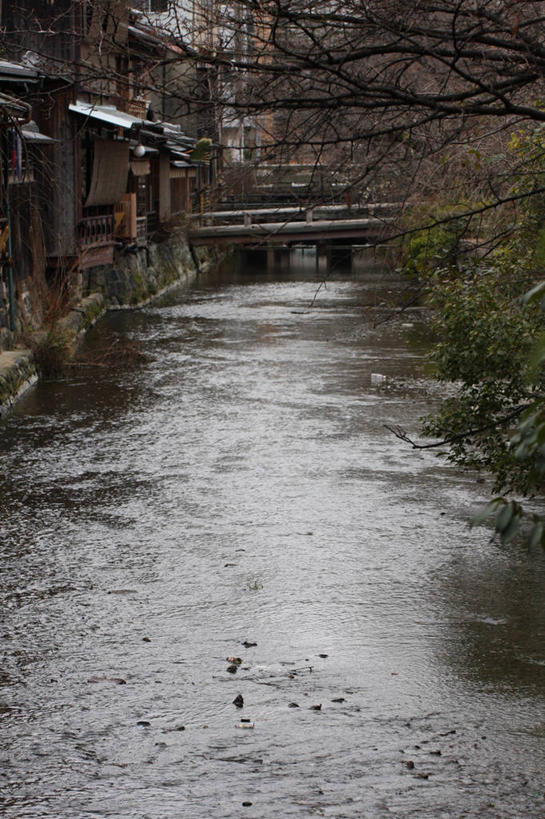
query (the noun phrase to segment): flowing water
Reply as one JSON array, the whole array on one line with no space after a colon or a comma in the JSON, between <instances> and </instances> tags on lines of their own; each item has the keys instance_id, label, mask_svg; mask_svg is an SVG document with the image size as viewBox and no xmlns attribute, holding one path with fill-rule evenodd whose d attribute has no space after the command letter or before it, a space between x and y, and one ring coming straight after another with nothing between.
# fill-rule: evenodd
<instances>
[{"instance_id":1,"label":"flowing water","mask_svg":"<svg viewBox=\"0 0 545 819\"><path fill-rule=\"evenodd\" d=\"M412 451L383 427L398 423L414 434L430 400L419 390L383 389L372 384L371 373L408 377L422 373L423 361L413 312L392 323L377 323L374 305L391 298L397 282L369 264L349 275L333 274L322 288L311 266L268 274L249 265L237 274L218 274L141 310L107 316L89 338L88 349L123 336L146 354L145 363L83 368L31 390L0 427L1 544L0 815L13 818L134 817L141 819L252 817L541 817L545 815L545 560L541 554L490 543L487 529L466 527L473 508L485 495L483 486L426 451Z\"/></svg>"}]
</instances>

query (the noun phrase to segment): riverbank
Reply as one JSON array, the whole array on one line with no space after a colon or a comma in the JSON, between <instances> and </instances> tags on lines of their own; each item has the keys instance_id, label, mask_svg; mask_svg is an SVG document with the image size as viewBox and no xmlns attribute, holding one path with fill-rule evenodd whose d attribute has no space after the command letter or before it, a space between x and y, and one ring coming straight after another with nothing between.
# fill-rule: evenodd
<instances>
[{"instance_id":1,"label":"riverbank","mask_svg":"<svg viewBox=\"0 0 545 819\"><path fill-rule=\"evenodd\" d=\"M100 363L106 340L137 347L144 357L137 365L128 357L116 366L89 366L29 391L18 412L5 420L0 438L2 485L2 583L0 587L4 649L0 687L4 752L0 799L2 818L79 819L84 815L113 819L201 819L360 817L543 817L545 752L541 727L544 704L545 555L491 543L489 527L465 527L473 509L488 500L487 486L428 451L414 451L386 429L402 427L415 437L430 403L426 395L387 393L372 384L372 373L407 381L425 377L425 348L408 321L361 327L368 307L405 286L388 271L334 272L318 295L315 267L272 271L262 264L204 276L185 294L172 293L149 309L109 313L86 338L85 358Z\"/></svg>"},{"instance_id":2,"label":"riverbank","mask_svg":"<svg viewBox=\"0 0 545 819\"><path fill-rule=\"evenodd\" d=\"M118 253L114 265L92 268L86 271L79 290L88 294L79 299L54 325L52 338L62 340L70 356L76 351L86 333L106 311L135 309L144 306L173 287L188 286L202 273L206 272L216 261L205 247L192 250L184 234L177 233L170 236L168 240L144 248L124 249ZM48 343L48 335L52 329L41 328L25 335L25 342L10 350L0 351L0 416L6 413L25 392L39 380L39 369L33 347Z\"/></svg>"}]
</instances>

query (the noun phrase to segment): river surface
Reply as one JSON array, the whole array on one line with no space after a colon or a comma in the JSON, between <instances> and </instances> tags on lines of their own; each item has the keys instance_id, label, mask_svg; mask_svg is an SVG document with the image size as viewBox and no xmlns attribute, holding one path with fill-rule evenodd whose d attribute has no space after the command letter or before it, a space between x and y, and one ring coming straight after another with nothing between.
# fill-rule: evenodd
<instances>
[{"instance_id":1,"label":"river surface","mask_svg":"<svg viewBox=\"0 0 545 819\"><path fill-rule=\"evenodd\" d=\"M414 313L382 325L374 308L397 286L372 265L360 265L352 275L336 273L321 287L311 264L269 274L249 265L240 272L213 275L187 292L175 292L143 310L109 315L89 336L87 352L122 338L146 354L144 363L75 368L67 377L32 388L0 427L0 639L0 815L7 817L194 819L309 817L545 817L545 562L542 553L490 543L487 528L468 529L467 522L485 487L428 452L413 451L388 432L383 424L401 424L414 434L430 400L417 390L383 389L372 384L371 373L411 377L423 371Z\"/></svg>"}]
</instances>

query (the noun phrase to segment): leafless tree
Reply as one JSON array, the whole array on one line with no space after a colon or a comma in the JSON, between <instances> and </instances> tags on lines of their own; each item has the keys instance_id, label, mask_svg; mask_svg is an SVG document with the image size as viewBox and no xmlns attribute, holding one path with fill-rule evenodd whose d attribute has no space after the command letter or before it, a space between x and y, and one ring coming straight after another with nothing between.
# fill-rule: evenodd
<instances>
[{"instance_id":1,"label":"leafless tree","mask_svg":"<svg viewBox=\"0 0 545 819\"><path fill-rule=\"evenodd\" d=\"M504 134L518 124L545 122L545 107L542 102L545 70L544 3L510 0L336 0L320 3L303 0L241 0L225 6L215 6L208 26L213 35L195 44L184 30L169 30L185 58L192 59L213 76L231 82L230 116L252 117L259 123L262 156L279 155L285 160L299 157L334 168L348 186L400 188L400 182L418 184L421 194L464 176L490 198L509 198L509 184L499 182L507 168L499 162ZM472 161L482 151L499 159L491 176L490 167ZM206 11L202 12L202 31L206 30ZM236 87L231 80L234 74L240 78Z\"/></svg>"},{"instance_id":2,"label":"leafless tree","mask_svg":"<svg viewBox=\"0 0 545 819\"><path fill-rule=\"evenodd\" d=\"M5 5L7 56L14 52L100 95L121 90L124 84L138 85L143 96L154 98L157 117L183 117L196 136L211 135L239 165L303 162L314 168L315 181L323 182L324 174L347 194L387 198L416 190L421 198L450 186L463 197L465 184L494 201L510 199L508 163L501 159L506 135L515 125L544 122L545 12L543 0L390 0L235 0L227 4L210 0L137 0L141 10L129 13L125 3L101 0L65 0L55 4L20 0ZM130 35L136 16L141 31L146 30L151 46L139 73L134 71L135 42ZM130 53L132 74L126 73ZM137 47L146 47L142 35Z\"/></svg>"}]
</instances>

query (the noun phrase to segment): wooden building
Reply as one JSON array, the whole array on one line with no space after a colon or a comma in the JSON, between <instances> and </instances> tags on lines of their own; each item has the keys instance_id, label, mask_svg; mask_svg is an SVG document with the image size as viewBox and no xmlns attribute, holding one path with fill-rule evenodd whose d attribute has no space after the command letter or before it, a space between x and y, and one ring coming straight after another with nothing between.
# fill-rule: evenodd
<instances>
[{"instance_id":1,"label":"wooden building","mask_svg":"<svg viewBox=\"0 0 545 819\"><path fill-rule=\"evenodd\" d=\"M54 4L37 0L10 0L2 5L2 24L7 33L2 40L10 60L0 64L0 124L0 155L4 181L0 196L0 238L10 210L9 249L3 251L9 256L12 286L7 284L8 273L3 271L0 301L11 303L7 323L14 330L15 303L36 289L38 278L51 284L61 282L67 293L79 290L82 272L92 267L114 265L115 255L166 236L173 219L182 216L207 201L202 194L215 175L214 160L196 152L197 135L186 135L184 122L163 121L169 106L165 90L154 76L166 55L173 64L177 59L177 48L151 30L124 3L57 0ZM2 91L10 98L2 110ZM19 104L21 114L13 114Z\"/></svg>"}]
</instances>

